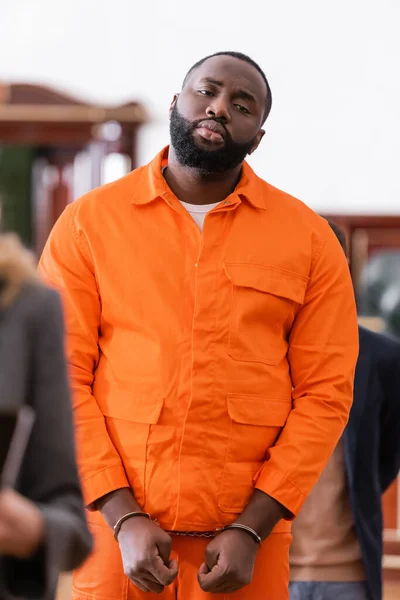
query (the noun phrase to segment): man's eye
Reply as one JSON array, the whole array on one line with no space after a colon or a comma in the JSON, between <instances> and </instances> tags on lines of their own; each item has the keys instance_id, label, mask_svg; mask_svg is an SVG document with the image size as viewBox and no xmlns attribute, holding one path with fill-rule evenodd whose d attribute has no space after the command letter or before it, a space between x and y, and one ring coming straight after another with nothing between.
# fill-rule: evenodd
<instances>
[{"instance_id":1,"label":"man's eye","mask_svg":"<svg viewBox=\"0 0 400 600\"><path fill-rule=\"evenodd\" d=\"M208 90L207 90L201 89L203 90L198 90L200 94L207 96L211 96L214 94Z\"/></svg>"},{"instance_id":2,"label":"man's eye","mask_svg":"<svg viewBox=\"0 0 400 600\"><path fill-rule=\"evenodd\" d=\"M239 111L244 113L245 114L250 114L250 111L245 107L241 105L236 104L235 106L237 107Z\"/></svg>"}]
</instances>

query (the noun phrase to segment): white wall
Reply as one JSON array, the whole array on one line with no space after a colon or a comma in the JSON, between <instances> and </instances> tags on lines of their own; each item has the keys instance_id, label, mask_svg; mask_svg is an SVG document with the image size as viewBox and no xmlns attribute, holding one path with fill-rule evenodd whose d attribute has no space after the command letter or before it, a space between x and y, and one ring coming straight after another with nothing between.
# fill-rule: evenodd
<instances>
[{"instance_id":1,"label":"white wall","mask_svg":"<svg viewBox=\"0 0 400 600\"><path fill-rule=\"evenodd\" d=\"M131 99L143 100L151 109L154 123L142 130L139 159L145 163L168 141L168 106L187 69L203 55L223 49L234 49L250 54L265 69L273 89L274 107L267 124L267 135L251 162L261 176L302 199L316 210L371 213L400 213L400 35L400 0L216 0L197 4L189 0L76 0L0 0L0 79L45 83L98 103L118 103Z\"/></svg>"}]
</instances>

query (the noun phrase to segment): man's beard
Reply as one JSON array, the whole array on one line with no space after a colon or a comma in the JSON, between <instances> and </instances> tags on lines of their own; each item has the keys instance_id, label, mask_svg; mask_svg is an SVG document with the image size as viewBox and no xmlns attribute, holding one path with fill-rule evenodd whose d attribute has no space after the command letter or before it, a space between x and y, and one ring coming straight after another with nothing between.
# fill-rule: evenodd
<instances>
[{"instance_id":1,"label":"man's beard","mask_svg":"<svg viewBox=\"0 0 400 600\"><path fill-rule=\"evenodd\" d=\"M253 147L255 142L256 137L245 143L238 143L233 141L229 132L225 129L224 145L214 150L203 148L197 145L193 134L199 123L208 119L200 119L194 122L187 121L179 112L176 103L171 113L170 122L170 134L171 144L174 149L177 159L181 165L196 169L200 174L209 175L221 174L240 165ZM224 125L219 118L213 119L222 125Z\"/></svg>"}]
</instances>

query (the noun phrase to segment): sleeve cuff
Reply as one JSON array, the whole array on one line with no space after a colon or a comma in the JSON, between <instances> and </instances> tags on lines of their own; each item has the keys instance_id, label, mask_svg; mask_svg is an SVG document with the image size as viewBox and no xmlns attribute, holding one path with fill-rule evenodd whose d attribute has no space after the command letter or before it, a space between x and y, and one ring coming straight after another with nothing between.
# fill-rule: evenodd
<instances>
[{"instance_id":1,"label":"sleeve cuff","mask_svg":"<svg viewBox=\"0 0 400 600\"><path fill-rule=\"evenodd\" d=\"M307 496L301 491L288 479L279 471L266 462L254 479L255 487L273 498L287 509L291 514L288 520L293 520L300 510Z\"/></svg>"},{"instance_id":2,"label":"sleeve cuff","mask_svg":"<svg viewBox=\"0 0 400 600\"><path fill-rule=\"evenodd\" d=\"M97 510L95 506L96 500L118 489L131 487L127 479L125 471L121 465L117 465L113 467L109 467L101 471L96 473L82 481L82 485L85 505L89 511L93 511Z\"/></svg>"}]
</instances>

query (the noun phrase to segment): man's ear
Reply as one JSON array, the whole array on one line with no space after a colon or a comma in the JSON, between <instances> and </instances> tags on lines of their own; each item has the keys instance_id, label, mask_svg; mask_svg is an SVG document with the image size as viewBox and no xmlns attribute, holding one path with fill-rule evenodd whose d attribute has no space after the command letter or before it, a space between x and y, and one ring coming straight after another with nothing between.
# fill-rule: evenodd
<instances>
[{"instance_id":1,"label":"man's ear","mask_svg":"<svg viewBox=\"0 0 400 600\"><path fill-rule=\"evenodd\" d=\"M255 151L258 147L261 141L265 134L265 130L263 130L261 129L257 135L253 146L249 152L248 151L248 155L250 155L255 152Z\"/></svg>"},{"instance_id":2,"label":"man's ear","mask_svg":"<svg viewBox=\"0 0 400 600\"><path fill-rule=\"evenodd\" d=\"M179 93L176 93L174 96L169 108L169 114L171 114L171 113L174 108L179 97Z\"/></svg>"}]
</instances>

